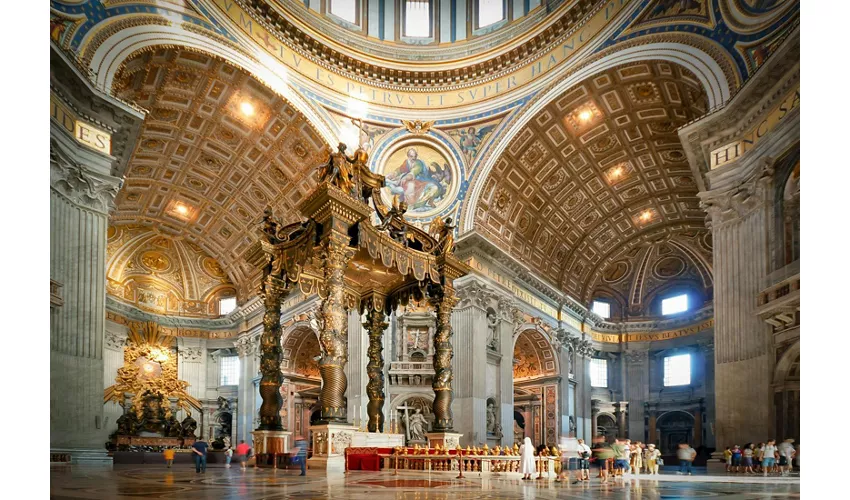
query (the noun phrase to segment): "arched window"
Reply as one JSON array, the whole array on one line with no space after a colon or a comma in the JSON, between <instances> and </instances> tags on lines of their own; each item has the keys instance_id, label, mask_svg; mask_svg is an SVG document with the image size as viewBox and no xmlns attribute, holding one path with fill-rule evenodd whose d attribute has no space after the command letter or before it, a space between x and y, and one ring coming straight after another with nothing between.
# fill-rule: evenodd
<instances>
[{"instance_id":1,"label":"arched window","mask_svg":"<svg viewBox=\"0 0 850 500\"><path fill-rule=\"evenodd\" d=\"M223 316L228 314L235 310L237 305L236 297L226 297L219 299L219 315Z\"/></svg>"},{"instance_id":2,"label":"arched window","mask_svg":"<svg viewBox=\"0 0 850 500\"><path fill-rule=\"evenodd\" d=\"M488 27L505 19L506 10L505 7L505 0L476 0L477 4L477 29Z\"/></svg>"},{"instance_id":3,"label":"arched window","mask_svg":"<svg viewBox=\"0 0 850 500\"><path fill-rule=\"evenodd\" d=\"M345 21L355 24L359 24L359 20L360 0L329 0L330 2L329 12L335 16Z\"/></svg>"},{"instance_id":4,"label":"arched window","mask_svg":"<svg viewBox=\"0 0 850 500\"><path fill-rule=\"evenodd\" d=\"M592 312L597 315L604 319L609 319L611 315L610 307L610 303L606 301L598 300L594 300L592 304Z\"/></svg>"},{"instance_id":5,"label":"arched window","mask_svg":"<svg viewBox=\"0 0 850 500\"><path fill-rule=\"evenodd\" d=\"M414 38L428 38L432 36L431 32L432 22L432 0L404 0L404 7L403 16L404 20L403 27L403 36Z\"/></svg>"}]
</instances>

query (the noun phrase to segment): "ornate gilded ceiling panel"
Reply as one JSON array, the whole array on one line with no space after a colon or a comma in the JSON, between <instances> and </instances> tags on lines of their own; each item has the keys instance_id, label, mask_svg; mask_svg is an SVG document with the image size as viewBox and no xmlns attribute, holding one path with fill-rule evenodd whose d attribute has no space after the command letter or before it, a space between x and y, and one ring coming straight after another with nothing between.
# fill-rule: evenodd
<instances>
[{"instance_id":1,"label":"ornate gilded ceiling panel","mask_svg":"<svg viewBox=\"0 0 850 500\"><path fill-rule=\"evenodd\" d=\"M234 287L217 261L192 242L169 236L139 225L109 226L107 237L107 293L142 309L159 314L189 317L214 317L219 315L217 299L223 296L232 296L235 292Z\"/></svg>"},{"instance_id":2,"label":"ornate gilded ceiling panel","mask_svg":"<svg viewBox=\"0 0 850 500\"><path fill-rule=\"evenodd\" d=\"M326 155L324 142L304 117L285 101L245 72L210 56L183 50L163 49L138 55L129 59L118 74L115 91L120 97L135 102L149 110L134 154L128 166L125 186L117 197L112 223L130 222L156 226L162 233L178 236L200 247L220 263L227 276L244 292L256 273L242 258L243 253L256 239L256 233L264 208L270 205L285 219L293 213L292 207L316 184L312 170Z\"/></svg>"},{"instance_id":3,"label":"ornate gilded ceiling panel","mask_svg":"<svg viewBox=\"0 0 850 500\"><path fill-rule=\"evenodd\" d=\"M304 327L305 328L299 328L287 335L283 342L283 359L281 368L286 373L304 376L309 378L320 379L318 364L316 357L321 353L317 335L312 329Z\"/></svg>"},{"instance_id":4,"label":"ornate gilded ceiling panel","mask_svg":"<svg viewBox=\"0 0 850 500\"><path fill-rule=\"evenodd\" d=\"M696 184L676 133L678 127L707 111L706 96L695 75L679 66L661 61L620 66L595 76L570 89L534 116L509 144L486 181L476 215L476 228L542 277L586 303L602 269L607 268L613 256L638 244L663 240L680 233L704 229L704 214L699 206ZM626 260L634 268L636 256Z\"/></svg>"},{"instance_id":5,"label":"ornate gilded ceiling panel","mask_svg":"<svg viewBox=\"0 0 850 500\"><path fill-rule=\"evenodd\" d=\"M514 351L513 377L515 380L530 379L551 375L557 375L557 364L555 354L550 343L541 333L535 330L527 330L519 334L515 344Z\"/></svg>"}]
</instances>

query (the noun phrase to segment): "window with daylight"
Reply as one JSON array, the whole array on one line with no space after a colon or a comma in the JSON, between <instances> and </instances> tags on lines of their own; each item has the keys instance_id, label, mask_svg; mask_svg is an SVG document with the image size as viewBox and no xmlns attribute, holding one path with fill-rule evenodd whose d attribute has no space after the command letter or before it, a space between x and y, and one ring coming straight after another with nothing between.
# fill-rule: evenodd
<instances>
[{"instance_id":1,"label":"window with daylight","mask_svg":"<svg viewBox=\"0 0 850 500\"><path fill-rule=\"evenodd\" d=\"M238 385L238 378L240 365L238 356L222 356L220 359L220 386L234 385Z\"/></svg>"},{"instance_id":2,"label":"window with daylight","mask_svg":"<svg viewBox=\"0 0 850 500\"><path fill-rule=\"evenodd\" d=\"M662 300L662 315L668 315L683 312L688 310L688 294L682 294L676 296L670 297Z\"/></svg>"},{"instance_id":3,"label":"window with daylight","mask_svg":"<svg viewBox=\"0 0 850 500\"><path fill-rule=\"evenodd\" d=\"M426 38L431 36L431 0L405 0L404 21L404 36L409 37L413 37Z\"/></svg>"},{"instance_id":4,"label":"window with daylight","mask_svg":"<svg viewBox=\"0 0 850 500\"><path fill-rule=\"evenodd\" d=\"M504 0L478 0L478 28L483 28L491 25L503 20L505 16L504 7Z\"/></svg>"},{"instance_id":5,"label":"window with daylight","mask_svg":"<svg viewBox=\"0 0 850 500\"><path fill-rule=\"evenodd\" d=\"M607 359L592 358L591 361L590 367L591 387L600 387L604 388L608 386L607 377Z\"/></svg>"},{"instance_id":6,"label":"window with daylight","mask_svg":"<svg viewBox=\"0 0 850 500\"><path fill-rule=\"evenodd\" d=\"M219 299L219 314L223 316L228 314L235 310L237 305L236 301L236 297L228 297Z\"/></svg>"},{"instance_id":7,"label":"window with daylight","mask_svg":"<svg viewBox=\"0 0 850 500\"><path fill-rule=\"evenodd\" d=\"M356 24L358 23L358 6L359 0L330 0L330 11L333 15L351 23Z\"/></svg>"},{"instance_id":8,"label":"window with daylight","mask_svg":"<svg viewBox=\"0 0 850 500\"><path fill-rule=\"evenodd\" d=\"M682 355L669 356L664 358L664 386L668 387L673 386L690 385L691 373L690 354L680 354Z\"/></svg>"},{"instance_id":9,"label":"window with daylight","mask_svg":"<svg viewBox=\"0 0 850 500\"><path fill-rule=\"evenodd\" d=\"M604 301L594 300L592 306L592 312L597 315L604 319L610 318L610 303Z\"/></svg>"}]
</instances>

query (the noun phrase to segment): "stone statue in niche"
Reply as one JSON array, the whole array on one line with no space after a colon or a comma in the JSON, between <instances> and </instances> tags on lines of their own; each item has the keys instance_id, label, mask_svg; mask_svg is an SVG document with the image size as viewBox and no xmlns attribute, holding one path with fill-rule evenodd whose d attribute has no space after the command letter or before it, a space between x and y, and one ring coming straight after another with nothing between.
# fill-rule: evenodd
<instances>
[{"instance_id":1,"label":"stone statue in niche","mask_svg":"<svg viewBox=\"0 0 850 500\"><path fill-rule=\"evenodd\" d=\"M427 429L427 421L423 414L422 416L421 410L417 408L412 415L405 414L404 419L404 423L409 432L409 439L412 441L425 441L426 439L425 433Z\"/></svg>"},{"instance_id":2,"label":"stone statue in niche","mask_svg":"<svg viewBox=\"0 0 850 500\"><path fill-rule=\"evenodd\" d=\"M577 429L574 417L573 416L569 416L569 436L575 436L576 434Z\"/></svg>"},{"instance_id":3,"label":"stone statue in niche","mask_svg":"<svg viewBox=\"0 0 850 500\"><path fill-rule=\"evenodd\" d=\"M487 401L487 408L486 417L487 421L486 424L487 434L491 436L501 437L502 435L501 427L496 409L495 401L491 398Z\"/></svg>"},{"instance_id":4,"label":"stone statue in niche","mask_svg":"<svg viewBox=\"0 0 850 500\"><path fill-rule=\"evenodd\" d=\"M487 346L490 350L497 351L499 350L498 347L499 340L497 331L498 321L496 313L492 309L488 308L486 318L487 316L488 337Z\"/></svg>"}]
</instances>

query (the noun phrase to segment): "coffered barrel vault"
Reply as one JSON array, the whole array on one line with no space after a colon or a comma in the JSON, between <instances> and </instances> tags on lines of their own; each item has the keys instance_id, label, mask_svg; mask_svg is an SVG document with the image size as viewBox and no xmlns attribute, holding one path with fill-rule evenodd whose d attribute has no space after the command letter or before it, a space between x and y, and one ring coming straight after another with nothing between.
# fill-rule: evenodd
<instances>
[{"instance_id":1,"label":"coffered barrel vault","mask_svg":"<svg viewBox=\"0 0 850 500\"><path fill-rule=\"evenodd\" d=\"M312 126L289 104L247 73L212 56L186 50L158 49L144 52L130 58L117 76L114 92L149 110L134 153L128 165L125 185L117 197L113 225L128 222L156 226L163 234L178 236L198 246L219 262L228 276L244 296L257 273L244 261L243 254L256 239L258 224L265 207L271 206L286 218L292 208L315 184L313 169L325 156L325 143ZM250 103L252 113L248 116L241 108L244 103Z\"/></svg>"},{"instance_id":2,"label":"coffered barrel vault","mask_svg":"<svg viewBox=\"0 0 850 500\"><path fill-rule=\"evenodd\" d=\"M581 301L587 301L603 271L616 260L627 259L630 267L637 267L637 254L628 250L705 228L704 212L700 209L696 185L675 130L707 110L706 95L695 76L677 65L658 61L621 66L596 75L573 87L536 114L508 145L487 178L477 209L475 227L543 278Z\"/></svg>"}]
</instances>

